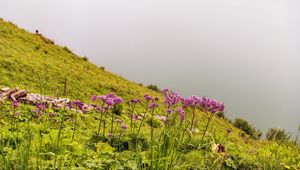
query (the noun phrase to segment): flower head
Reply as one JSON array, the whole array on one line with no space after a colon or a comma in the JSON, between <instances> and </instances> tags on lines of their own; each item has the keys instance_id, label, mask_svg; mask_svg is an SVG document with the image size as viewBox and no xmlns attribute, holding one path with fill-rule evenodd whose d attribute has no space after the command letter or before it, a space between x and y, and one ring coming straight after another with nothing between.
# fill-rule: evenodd
<instances>
[{"instance_id":1,"label":"flower head","mask_svg":"<svg viewBox=\"0 0 300 170\"><path fill-rule=\"evenodd\" d=\"M111 98L107 100L106 99L106 103L108 106L112 106L116 103L114 103L114 99L112 98Z\"/></svg>"},{"instance_id":2,"label":"flower head","mask_svg":"<svg viewBox=\"0 0 300 170\"><path fill-rule=\"evenodd\" d=\"M45 103L37 103L36 106L36 110L33 112L39 113L44 110L46 110L46 106Z\"/></svg>"},{"instance_id":3,"label":"flower head","mask_svg":"<svg viewBox=\"0 0 300 170\"><path fill-rule=\"evenodd\" d=\"M91 101L94 102L97 100L97 96L95 95L94 94L91 98Z\"/></svg>"},{"instance_id":4,"label":"flower head","mask_svg":"<svg viewBox=\"0 0 300 170\"><path fill-rule=\"evenodd\" d=\"M77 100L74 100L72 103L72 105L78 107L82 112L84 109L84 105L81 101Z\"/></svg>"},{"instance_id":5,"label":"flower head","mask_svg":"<svg viewBox=\"0 0 300 170\"><path fill-rule=\"evenodd\" d=\"M102 110L103 112L103 108L99 107L96 107L97 110L101 112Z\"/></svg>"},{"instance_id":6,"label":"flower head","mask_svg":"<svg viewBox=\"0 0 300 170\"><path fill-rule=\"evenodd\" d=\"M13 102L13 106L14 108L18 108L20 105L18 101L14 100Z\"/></svg>"},{"instance_id":7,"label":"flower head","mask_svg":"<svg viewBox=\"0 0 300 170\"><path fill-rule=\"evenodd\" d=\"M106 100L106 96L98 96L98 99L103 102Z\"/></svg>"},{"instance_id":8,"label":"flower head","mask_svg":"<svg viewBox=\"0 0 300 170\"><path fill-rule=\"evenodd\" d=\"M181 108L183 107L178 107L177 110L179 114L181 122L182 121L185 119L185 111Z\"/></svg>"},{"instance_id":9,"label":"flower head","mask_svg":"<svg viewBox=\"0 0 300 170\"><path fill-rule=\"evenodd\" d=\"M181 102L183 98L177 93L168 89L165 89L160 92L165 96L165 98L164 105L165 103L168 107L168 108L172 106L176 105Z\"/></svg>"},{"instance_id":10,"label":"flower head","mask_svg":"<svg viewBox=\"0 0 300 170\"><path fill-rule=\"evenodd\" d=\"M122 123L122 120L121 119L117 119L115 120L119 123Z\"/></svg>"},{"instance_id":11,"label":"flower head","mask_svg":"<svg viewBox=\"0 0 300 170\"><path fill-rule=\"evenodd\" d=\"M154 102L153 102L151 103L150 103L149 107L150 109L154 109L160 106L156 103Z\"/></svg>"},{"instance_id":12,"label":"flower head","mask_svg":"<svg viewBox=\"0 0 300 170\"><path fill-rule=\"evenodd\" d=\"M134 104L140 103L140 100L138 99L131 99L130 102Z\"/></svg>"},{"instance_id":13,"label":"flower head","mask_svg":"<svg viewBox=\"0 0 300 170\"><path fill-rule=\"evenodd\" d=\"M184 107L200 107L206 111L213 113L219 112L223 112L224 110L224 103L220 102L216 100L207 98L208 97L203 97L201 98L197 96L194 95L184 99L183 102Z\"/></svg>"},{"instance_id":14,"label":"flower head","mask_svg":"<svg viewBox=\"0 0 300 170\"><path fill-rule=\"evenodd\" d=\"M123 99L121 97L118 97L114 98L114 103L117 104L122 104L123 103Z\"/></svg>"},{"instance_id":15,"label":"flower head","mask_svg":"<svg viewBox=\"0 0 300 170\"><path fill-rule=\"evenodd\" d=\"M125 123L121 123L121 128L123 129L127 129L128 127Z\"/></svg>"},{"instance_id":16,"label":"flower head","mask_svg":"<svg viewBox=\"0 0 300 170\"><path fill-rule=\"evenodd\" d=\"M149 101L153 99L151 96L146 94L145 96L144 94L144 98L147 100L145 101Z\"/></svg>"},{"instance_id":17,"label":"flower head","mask_svg":"<svg viewBox=\"0 0 300 170\"><path fill-rule=\"evenodd\" d=\"M193 95L191 96L189 96L189 97L182 100L183 101L183 105L186 107L195 107L200 103L201 99L200 97Z\"/></svg>"},{"instance_id":18,"label":"flower head","mask_svg":"<svg viewBox=\"0 0 300 170\"><path fill-rule=\"evenodd\" d=\"M199 106L203 108L206 111L208 111L212 113L221 112L223 112L225 107L224 104L224 103L218 101L213 99L210 99L206 97L202 97L202 98L199 103Z\"/></svg>"}]
</instances>

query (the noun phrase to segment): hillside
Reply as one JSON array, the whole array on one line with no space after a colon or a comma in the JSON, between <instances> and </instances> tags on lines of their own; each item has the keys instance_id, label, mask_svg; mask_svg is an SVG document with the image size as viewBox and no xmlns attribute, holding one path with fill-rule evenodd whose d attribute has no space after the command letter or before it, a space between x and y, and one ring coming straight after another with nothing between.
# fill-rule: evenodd
<instances>
[{"instance_id":1,"label":"hillside","mask_svg":"<svg viewBox=\"0 0 300 170\"><path fill-rule=\"evenodd\" d=\"M56 96L57 92L62 95L64 94L64 87L65 77L67 80L67 95L70 97L75 97L79 99L85 100L89 99L92 94L102 94L110 92L113 92L128 99L132 97L142 97L144 93L160 95L135 83L129 81L117 75L111 73L87 61L82 57L76 55L66 47L60 47L54 44L54 42L46 38L40 34L33 34L19 28L15 25L1 20L0 23L0 70L1 76L0 85L13 87L16 86L30 90L34 92L40 92L41 86L46 89L44 93ZM46 83L41 85L40 85L42 81Z\"/></svg>"},{"instance_id":2,"label":"hillside","mask_svg":"<svg viewBox=\"0 0 300 170\"><path fill-rule=\"evenodd\" d=\"M193 118L193 106L184 107L185 115L184 120L177 116L169 118L174 120L173 124L167 124L159 118L154 120L153 116L165 115L168 108L163 106L164 95L125 79L89 62L87 58L78 56L66 47L57 46L54 42L39 34L33 34L1 19L0 24L0 87L19 87L33 92L51 96L68 97L73 100L77 99L86 103L93 103L102 107L101 109L83 114L79 112L81 104L76 101L72 109L62 109L37 107L21 103L20 106L10 102L0 103L1 144L0 153L2 153L0 163L4 169L124 169L300 169L300 151L299 146L289 142L268 141L252 139L242 131L236 128L226 119L213 115L214 111L203 108L195 108L195 118ZM99 103L90 101L92 95L104 95L112 92L121 97L125 100L108 111L103 111L103 103L99 98ZM150 101L158 103L159 107L148 105L148 101L143 98L145 94L158 97L159 101ZM170 107L174 109L172 113L182 113L177 108L182 106L180 100ZM140 99L141 103L133 104L131 99ZM138 115L133 123L132 115ZM101 135L98 129L99 120L101 129ZM142 133L137 132L140 124ZM114 136L109 132L115 132ZM67 90L65 96L65 85Z\"/></svg>"}]
</instances>

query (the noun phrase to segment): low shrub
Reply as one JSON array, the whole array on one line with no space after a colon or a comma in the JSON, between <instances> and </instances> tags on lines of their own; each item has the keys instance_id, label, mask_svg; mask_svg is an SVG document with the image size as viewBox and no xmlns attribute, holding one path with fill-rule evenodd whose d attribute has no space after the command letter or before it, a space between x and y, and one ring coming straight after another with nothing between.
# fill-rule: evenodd
<instances>
[{"instance_id":1,"label":"low shrub","mask_svg":"<svg viewBox=\"0 0 300 170\"><path fill-rule=\"evenodd\" d=\"M157 85L151 84L147 86L147 88L157 92L161 91L160 90Z\"/></svg>"},{"instance_id":2,"label":"low shrub","mask_svg":"<svg viewBox=\"0 0 300 170\"><path fill-rule=\"evenodd\" d=\"M69 53L74 53L66 46L64 46L63 49L64 50L68 52Z\"/></svg>"},{"instance_id":3,"label":"low shrub","mask_svg":"<svg viewBox=\"0 0 300 170\"><path fill-rule=\"evenodd\" d=\"M277 128L270 128L267 133L266 135L266 139L269 140L284 141L288 141L290 139L291 135L283 129Z\"/></svg>"},{"instance_id":4,"label":"low shrub","mask_svg":"<svg viewBox=\"0 0 300 170\"><path fill-rule=\"evenodd\" d=\"M85 61L88 61L88 59L85 55L82 59Z\"/></svg>"},{"instance_id":5,"label":"low shrub","mask_svg":"<svg viewBox=\"0 0 300 170\"><path fill-rule=\"evenodd\" d=\"M261 135L261 132L258 130L257 130L250 124L245 120L240 118L236 118L233 125L238 128L242 130L252 138L255 139L260 139Z\"/></svg>"}]
</instances>

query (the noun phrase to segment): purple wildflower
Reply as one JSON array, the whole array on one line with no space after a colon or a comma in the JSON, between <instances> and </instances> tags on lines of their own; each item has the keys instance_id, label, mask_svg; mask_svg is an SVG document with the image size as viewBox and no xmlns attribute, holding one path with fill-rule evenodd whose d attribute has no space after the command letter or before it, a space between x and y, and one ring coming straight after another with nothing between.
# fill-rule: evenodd
<instances>
[{"instance_id":1,"label":"purple wildflower","mask_svg":"<svg viewBox=\"0 0 300 170\"><path fill-rule=\"evenodd\" d=\"M112 98L108 98L110 99L106 100L106 104L109 106L113 106L115 103L114 104L114 99Z\"/></svg>"},{"instance_id":2,"label":"purple wildflower","mask_svg":"<svg viewBox=\"0 0 300 170\"><path fill-rule=\"evenodd\" d=\"M167 88L164 89L160 91L162 92L160 93L165 94L171 90Z\"/></svg>"},{"instance_id":3,"label":"purple wildflower","mask_svg":"<svg viewBox=\"0 0 300 170\"><path fill-rule=\"evenodd\" d=\"M140 100L138 99L131 99L130 102L134 104L140 103Z\"/></svg>"},{"instance_id":4,"label":"purple wildflower","mask_svg":"<svg viewBox=\"0 0 300 170\"><path fill-rule=\"evenodd\" d=\"M111 134L110 132L108 135L108 138L112 138L113 136L112 132Z\"/></svg>"},{"instance_id":5,"label":"purple wildflower","mask_svg":"<svg viewBox=\"0 0 300 170\"><path fill-rule=\"evenodd\" d=\"M203 109L212 113L221 112L223 112L225 107L224 104L225 103L219 102L217 100L206 98L208 97L202 97L201 102L200 100L199 106L203 108Z\"/></svg>"},{"instance_id":6,"label":"purple wildflower","mask_svg":"<svg viewBox=\"0 0 300 170\"><path fill-rule=\"evenodd\" d=\"M195 107L199 104L201 100L200 97L193 95L192 96L188 96L190 97L184 99L183 101L183 105L186 107Z\"/></svg>"},{"instance_id":7,"label":"purple wildflower","mask_svg":"<svg viewBox=\"0 0 300 170\"><path fill-rule=\"evenodd\" d=\"M224 105L223 103L216 100L207 98L208 97L203 97L201 98L197 96L191 96L183 100L183 103L184 107L195 107L199 106L200 107L206 111L213 113L219 112L223 112L224 110Z\"/></svg>"},{"instance_id":8,"label":"purple wildflower","mask_svg":"<svg viewBox=\"0 0 300 170\"><path fill-rule=\"evenodd\" d=\"M117 119L115 120L119 123L122 123L122 120L121 119Z\"/></svg>"},{"instance_id":9,"label":"purple wildflower","mask_svg":"<svg viewBox=\"0 0 300 170\"><path fill-rule=\"evenodd\" d=\"M114 93L110 93L105 95L107 100L108 97L109 98L116 98L116 95Z\"/></svg>"},{"instance_id":10,"label":"purple wildflower","mask_svg":"<svg viewBox=\"0 0 300 170\"><path fill-rule=\"evenodd\" d=\"M91 101L94 102L97 100L97 96L95 95L94 94L91 98Z\"/></svg>"},{"instance_id":11,"label":"purple wildflower","mask_svg":"<svg viewBox=\"0 0 300 170\"><path fill-rule=\"evenodd\" d=\"M185 118L185 111L181 108L183 107L178 107L177 110L179 114L181 120L182 122Z\"/></svg>"},{"instance_id":12,"label":"purple wildflower","mask_svg":"<svg viewBox=\"0 0 300 170\"><path fill-rule=\"evenodd\" d=\"M14 102L13 100L13 106L14 108L18 108L20 106L19 102L15 100Z\"/></svg>"},{"instance_id":13,"label":"purple wildflower","mask_svg":"<svg viewBox=\"0 0 300 170\"><path fill-rule=\"evenodd\" d=\"M41 111L46 109L46 107L44 103L39 103L36 105L37 109Z\"/></svg>"},{"instance_id":14,"label":"purple wildflower","mask_svg":"<svg viewBox=\"0 0 300 170\"><path fill-rule=\"evenodd\" d=\"M98 98L99 100L104 102L105 100L106 102L106 96L98 96Z\"/></svg>"},{"instance_id":15,"label":"purple wildflower","mask_svg":"<svg viewBox=\"0 0 300 170\"><path fill-rule=\"evenodd\" d=\"M172 91L168 89L164 89L163 91L162 89L162 94L164 94L165 98L164 105L165 103L168 107L169 109L172 106L176 105L181 102L183 98L177 93Z\"/></svg>"},{"instance_id":16,"label":"purple wildflower","mask_svg":"<svg viewBox=\"0 0 300 170\"><path fill-rule=\"evenodd\" d=\"M103 108L99 107L96 107L97 110L101 112L102 110L103 112Z\"/></svg>"},{"instance_id":17,"label":"purple wildflower","mask_svg":"<svg viewBox=\"0 0 300 170\"><path fill-rule=\"evenodd\" d=\"M121 97L117 97L115 98L114 99L114 104L122 104L123 103L123 99Z\"/></svg>"},{"instance_id":18,"label":"purple wildflower","mask_svg":"<svg viewBox=\"0 0 300 170\"><path fill-rule=\"evenodd\" d=\"M146 94L145 96L144 94L144 98L147 100L145 101L148 101L152 100L152 97L151 96Z\"/></svg>"},{"instance_id":19,"label":"purple wildflower","mask_svg":"<svg viewBox=\"0 0 300 170\"><path fill-rule=\"evenodd\" d=\"M125 123L121 123L121 128L123 129L127 129L128 127Z\"/></svg>"},{"instance_id":20,"label":"purple wildflower","mask_svg":"<svg viewBox=\"0 0 300 170\"><path fill-rule=\"evenodd\" d=\"M154 102L152 102L149 106L150 109L154 109L160 106L156 103Z\"/></svg>"},{"instance_id":21,"label":"purple wildflower","mask_svg":"<svg viewBox=\"0 0 300 170\"><path fill-rule=\"evenodd\" d=\"M84 109L84 105L81 101L77 100L75 100L75 102L74 100L72 104L75 106L77 106L82 112Z\"/></svg>"}]
</instances>

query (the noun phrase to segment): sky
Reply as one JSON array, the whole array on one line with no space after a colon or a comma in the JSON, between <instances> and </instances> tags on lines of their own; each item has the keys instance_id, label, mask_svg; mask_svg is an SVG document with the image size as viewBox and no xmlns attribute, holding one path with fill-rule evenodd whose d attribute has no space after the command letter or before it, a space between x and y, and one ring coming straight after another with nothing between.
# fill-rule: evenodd
<instances>
[{"instance_id":1,"label":"sky","mask_svg":"<svg viewBox=\"0 0 300 170\"><path fill-rule=\"evenodd\" d=\"M10 21L27 30L33 32L37 29L42 33L60 45L67 46L79 55L88 57L90 61L128 79L145 85L150 84L155 84L162 88L168 87L178 92L184 96L194 95L205 96L223 101L226 105L226 116L232 119L239 117L244 118L264 132L271 127L283 128L295 134L300 122L299 100L300 90L300 1L296 0L157 0L25 0L1 0L0 11L0 17Z\"/></svg>"}]
</instances>

